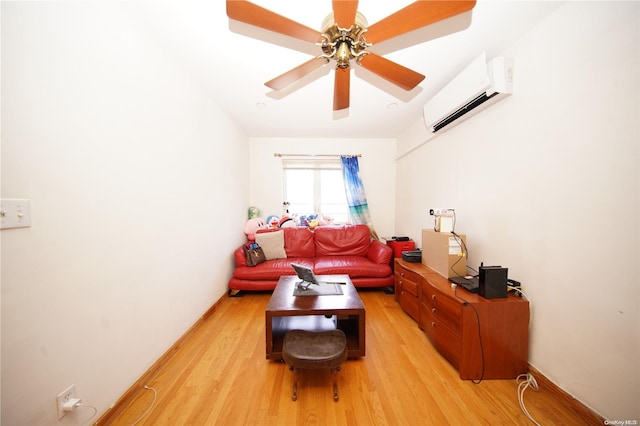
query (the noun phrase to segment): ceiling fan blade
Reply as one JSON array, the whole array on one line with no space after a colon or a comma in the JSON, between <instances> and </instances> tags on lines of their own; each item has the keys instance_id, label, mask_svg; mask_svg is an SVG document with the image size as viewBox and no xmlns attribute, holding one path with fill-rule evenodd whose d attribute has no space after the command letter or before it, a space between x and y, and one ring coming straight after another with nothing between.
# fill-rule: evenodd
<instances>
[{"instance_id":1,"label":"ceiling fan blade","mask_svg":"<svg viewBox=\"0 0 640 426\"><path fill-rule=\"evenodd\" d=\"M369 26L366 36L367 42L372 43L379 43L383 41L406 33L471 10L476 4L476 0L450 1L428 0L419 0L392 14L374 24Z\"/></svg>"},{"instance_id":2,"label":"ceiling fan blade","mask_svg":"<svg viewBox=\"0 0 640 426\"><path fill-rule=\"evenodd\" d=\"M350 68L336 68L335 74L334 91L334 101L333 110L336 111L348 108L350 101Z\"/></svg>"},{"instance_id":3,"label":"ceiling fan blade","mask_svg":"<svg viewBox=\"0 0 640 426\"><path fill-rule=\"evenodd\" d=\"M282 34L313 43L320 42L322 39L319 31L310 28L252 3L244 0L227 0L226 3L227 14L229 18L278 33Z\"/></svg>"},{"instance_id":4,"label":"ceiling fan blade","mask_svg":"<svg viewBox=\"0 0 640 426\"><path fill-rule=\"evenodd\" d=\"M396 63L376 54L369 52L360 59L360 65L364 68L406 90L411 90L417 86L420 82L424 80L425 76L410 69Z\"/></svg>"},{"instance_id":5,"label":"ceiling fan blade","mask_svg":"<svg viewBox=\"0 0 640 426\"><path fill-rule=\"evenodd\" d=\"M355 22L356 15L358 4L358 0L333 0L332 4L333 8L334 19L338 26L338 27L346 29L350 28Z\"/></svg>"},{"instance_id":6,"label":"ceiling fan blade","mask_svg":"<svg viewBox=\"0 0 640 426\"><path fill-rule=\"evenodd\" d=\"M316 57L296 67L273 79L265 83L266 86L274 90L280 90L304 77L327 63L328 59L321 57Z\"/></svg>"}]
</instances>

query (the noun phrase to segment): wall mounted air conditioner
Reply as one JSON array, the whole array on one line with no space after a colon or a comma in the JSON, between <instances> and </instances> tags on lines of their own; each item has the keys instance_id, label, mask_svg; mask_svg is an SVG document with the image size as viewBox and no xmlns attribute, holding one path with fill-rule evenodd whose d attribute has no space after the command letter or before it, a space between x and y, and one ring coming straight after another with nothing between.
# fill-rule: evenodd
<instances>
[{"instance_id":1,"label":"wall mounted air conditioner","mask_svg":"<svg viewBox=\"0 0 640 426\"><path fill-rule=\"evenodd\" d=\"M513 60L509 58L497 57L487 61L486 53L482 53L479 57L470 64L428 102L424 107L424 118L428 129L433 133L446 130L463 121L513 92Z\"/></svg>"}]
</instances>

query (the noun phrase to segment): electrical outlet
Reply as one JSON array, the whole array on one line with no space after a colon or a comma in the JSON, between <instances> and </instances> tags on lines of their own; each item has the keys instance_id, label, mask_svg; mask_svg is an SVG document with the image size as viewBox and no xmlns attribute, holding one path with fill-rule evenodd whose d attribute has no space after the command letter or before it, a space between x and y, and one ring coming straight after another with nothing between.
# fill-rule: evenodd
<instances>
[{"instance_id":1,"label":"electrical outlet","mask_svg":"<svg viewBox=\"0 0 640 426\"><path fill-rule=\"evenodd\" d=\"M30 205L30 199L2 199L0 202L0 229L18 228L31 226Z\"/></svg>"},{"instance_id":2,"label":"electrical outlet","mask_svg":"<svg viewBox=\"0 0 640 426\"><path fill-rule=\"evenodd\" d=\"M57 401L57 408L58 420L62 419L66 413L63 408L63 405L67 402L76 397L76 387L74 383L57 395L56 399Z\"/></svg>"}]
</instances>

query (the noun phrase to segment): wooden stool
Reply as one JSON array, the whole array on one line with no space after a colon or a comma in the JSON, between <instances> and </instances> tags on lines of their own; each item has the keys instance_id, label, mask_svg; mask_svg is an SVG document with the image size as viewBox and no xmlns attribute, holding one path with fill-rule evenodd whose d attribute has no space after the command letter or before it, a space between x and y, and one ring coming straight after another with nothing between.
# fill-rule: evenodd
<instances>
[{"instance_id":1,"label":"wooden stool","mask_svg":"<svg viewBox=\"0 0 640 426\"><path fill-rule=\"evenodd\" d=\"M346 337L343 331L337 329L326 331L316 331L292 330L287 332L284 338L282 357L294 374L294 379L292 397L293 402L297 400L297 388L300 369L330 369L332 373L333 393L333 400L338 402L337 372L348 356Z\"/></svg>"}]
</instances>

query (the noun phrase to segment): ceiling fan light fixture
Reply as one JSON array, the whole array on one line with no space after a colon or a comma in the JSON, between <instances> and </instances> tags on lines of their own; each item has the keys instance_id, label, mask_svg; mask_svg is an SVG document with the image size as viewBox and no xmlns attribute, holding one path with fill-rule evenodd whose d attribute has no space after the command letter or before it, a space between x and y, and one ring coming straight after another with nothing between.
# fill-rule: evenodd
<instances>
[{"instance_id":1,"label":"ceiling fan light fixture","mask_svg":"<svg viewBox=\"0 0 640 426\"><path fill-rule=\"evenodd\" d=\"M336 29L341 30L347 34L355 30L354 26L355 27L360 29L360 31L368 27L368 22L364 15L360 12L356 12L355 23L350 27L352 28L340 29L335 20L333 11L324 18L321 28L323 33L327 33L332 27L338 28Z\"/></svg>"},{"instance_id":2,"label":"ceiling fan light fixture","mask_svg":"<svg viewBox=\"0 0 640 426\"><path fill-rule=\"evenodd\" d=\"M365 53L364 49L369 46L364 39L364 35L368 23L365 17L360 12L356 12L356 16L354 24L348 28L340 28L335 21L333 13L328 14L322 24L322 32L321 36L323 40L321 47L323 51L324 57L334 59L337 63L336 68L341 69L349 68L349 63L351 59L357 59Z\"/></svg>"},{"instance_id":3,"label":"ceiling fan light fixture","mask_svg":"<svg viewBox=\"0 0 640 426\"><path fill-rule=\"evenodd\" d=\"M351 50L348 41L343 41L339 43L338 48L335 54L335 59L337 63L337 68L349 68L349 62L351 58Z\"/></svg>"}]
</instances>

